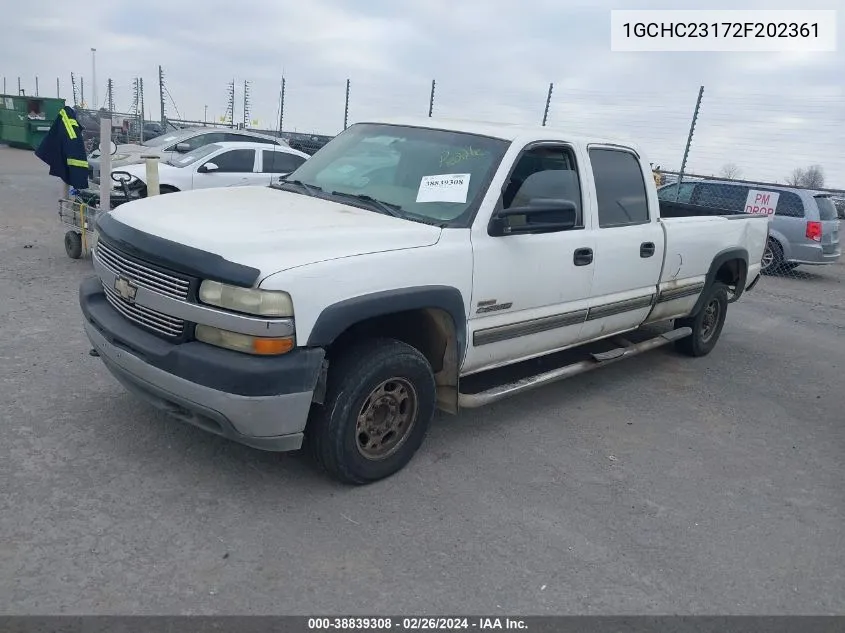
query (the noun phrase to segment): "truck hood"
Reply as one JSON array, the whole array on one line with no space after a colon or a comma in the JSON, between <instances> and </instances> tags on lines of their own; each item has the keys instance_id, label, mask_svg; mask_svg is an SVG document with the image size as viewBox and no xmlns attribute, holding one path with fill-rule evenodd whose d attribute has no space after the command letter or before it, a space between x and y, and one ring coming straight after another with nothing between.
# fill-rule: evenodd
<instances>
[{"instance_id":1,"label":"truck hood","mask_svg":"<svg viewBox=\"0 0 845 633\"><path fill-rule=\"evenodd\" d=\"M229 261L259 269L261 278L291 268L334 259L388 251L430 246L436 244L442 232L439 228L301 194L263 187L237 187L195 190L150 197L123 204L110 213L114 219L137 230L218 255Z\"/></svg>"}]
</instances>

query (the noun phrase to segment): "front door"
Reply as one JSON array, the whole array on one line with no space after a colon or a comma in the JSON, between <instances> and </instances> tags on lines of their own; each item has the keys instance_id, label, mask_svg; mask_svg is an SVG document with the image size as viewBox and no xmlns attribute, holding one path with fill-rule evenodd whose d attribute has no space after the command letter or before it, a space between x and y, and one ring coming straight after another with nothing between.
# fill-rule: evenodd
<instances>
[{"instance_id":1,"label":"front door","mask_svg":"<svg viewBox=\"0 0 845 633\"><path fill-rule=\"evenodd\" d=\"M256 153L254 149L231 149L212 156L202 162L193 176L193 189L250 185L255 180L256 158ZM216 169L204 172L201 168L204 164L207 169L210 162Z\"/></svg>"},{"instance_id":2,"label":"front door","mask_svg":"<svg viewBox=\"0 0 845 633\"><path fill-rule=\"evenodd\" d=\"M592 255L595 245L594 233L588 195L582 186L584 169L578 170L581 159L572 147L557 142L529 145L517 161L496 208L511 208L525 205L537 198L568 199L575 203L578 210L577 226L571 230L543 233L490 236L485 222L476 222L472 230L473 256L473 291L469 314L468 347L462 373L470 374L567 347L577 342L586 316L593 275Z\"/></svg>"}]
</instances>

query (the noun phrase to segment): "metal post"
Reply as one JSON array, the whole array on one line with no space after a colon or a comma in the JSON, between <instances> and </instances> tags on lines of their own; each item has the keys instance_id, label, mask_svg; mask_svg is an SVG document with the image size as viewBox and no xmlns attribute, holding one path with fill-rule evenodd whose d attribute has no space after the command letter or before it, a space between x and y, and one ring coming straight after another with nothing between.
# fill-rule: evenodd
<instances>
[{"instance_id":1,"label":"metal post","mask_svg":"<svg viewBox=\"0 0 845 633\"><path fill-rule=\"evenodd\" d=\"M92 58L92 92L93 108L91 109L98 110L99 108L98 97L97 93L96 70L96 48L91 48Z\"/></svg>"},{"instance_id":2,"label":"metal post","mask_svg":"<svg viewBox=\"0 0 845 633\"><path fill-rule=\"evenodd\" d=\"M85 107L84 92L84 77L80 77L80 107Z\"/></svg>"},{"instance_id":3,"label":"metal post","mask_svg":"<svg viewBox=\"0 0 845 633\"><path fill-rule=\"evenodd\" d=\"M545 108L542 122L542 126L546 126L548 118L553 90L553 83L550 83L549 86Z\"/></svg>"},{"instance_id":4,"label":"metal post","mask_svg":"<svg viewBox=\"0 0 845 633\"><path fill-rule=\"evenodd\" d=\"M249 127L250 112L249 97L249 82L246 80L244 80L243 97L243 130Z\"/></svg>"},{"instance_id":5,"label":"metal post","mask_svg":"<svg viewBox=\"0 0 845 633\"><path fill-rule=\"evenodd\" d=\"M19 97L22 94L21 83L20 77L17 78L18 91L17 93Z\"/></svg>"},{"instance_id":6,"label":"metal post","mask_svg":"<svg viewBox=\"0 0 845 633\"><path fill-rule=\"evenodd\" d=\"M144 105L143 78L139 78L139 90L140 112L140 138L141 144L145 140L144 137L145 110Z\"/></svg>"},{"instance_id":7,"label":"metal post","mask_svg":"<svg viewBox=\"0 0 845 633\"><path fill-rule=\"evenodd\" d=\"M433 109L434 105L435 93L436 81L432 78L431 86L429 106L428 116L431 117L433 116Z\"/></svg>"},{"instance_id":8,"label":"metal post","mask_svg":"<svg viewBox=\"0 0 845 633\"><path fill-rule=\"evenodd\" d=\"M164 93L164 79L163 70L161 66L158 67L159 81L160 103L160 110L161 124L164 129L166 126L165 106Z\"/></svg>"},{"instance_id":9,"label":"metal post","mask_svg":"<svg viewBox=\"0 0 845 633\"><path fill-rule=\"evenodd\" d=\"M3 94L6 94L6 78L4 75L3 80Z\"/></svg>"},{"instance_id":10,"label":"metal post","mask_svg":"<svg viewBox=\"0 0 845 633\"><path fill-rule=\"evenodd\" d=\"M111 165L112 161L111 148L111 128L112 124L111 117L100 116L100 166L99 181L100 209L108 211L111 209L110 195L113 182L111 178Z\"/></svg>"},{"instance_id":11,"label":"metal post","mask_svg":"<svg viewBox=\"0 0 845 633\"><path fill-rule=\"evenodd\" d=\"M279 128L280 135L283 130L284 109L285 101L285 91L286 87L285 82L285 78L283 77L281 82L280 105Z\"/></svg>"},{"instance_id":12,"label":"metal post","mask_svg":"<svg viewBox=\"0 0 845 633\"><path fill-rule=\"evenodd\" d=\"M687 141L678 178L678 187L676 187L675 201L678 201L680 190L680 184L682 183L691 144L693 137L694 131L698 116L702 99L704 87L702 85L699 90Z\"/></svg>"},{"instance_id":13,"label":"metal post","mask_svg":"<svg viewBox=\"0 0 845 633\"><path fill-rule=\"evenodd\" d=\"M204 124L207 124L207 115L208 105L204 105Z\"/></svg>"},{"instance_id":14,"label":"metal post","mask_svg":"<svg viewBox=\"0 0 845 633\"><path fill-rule=\"evenodd\" d=\"M348 125L349 102L350 94L350 81L351 80L347 79L346 84L345 110L344 119L344 127L343 125L344 130L347 129Z\"/></svg>"},{"instance_id":15,"label":"metal post","mask_svg":"<svg viewBox=\"0 0 845 633\"><path fill-rule=\"evenodd\" d=\"M141 157L145 162L147 185L147 196L160 195L160 185L158 165L159 156L155 155L145 155Z\"/></svg>"},{"instance_id":16,"label":"metal post","mask_svg":"<svg viewBox=\"0 0 845 633\"><path fill-rule=\"evenodd\" d=\"M35 76L35 96L39 96L39 85L38 76Z\"/></svg>"},{"instance_id":17,"label":"metal post","mask_svg":"<svg viewBox=\"0 0 845 633\"><path fill-rule=\"evenodd\" d=\"M60 81L58 77L57 77L56 81L57 97L58 98L60 98Z\"/></svg>"},{"instance_id":18,"label":"metal post","mask_svg":"<svg viewBox=\"0 0 845 633\"><path fill-rule=\"evenodd\" d=\"M114 112L113 89L113 83L112 79L107 79L107 104L109 113L111 114Z\"/></svg>"}]
</instances>

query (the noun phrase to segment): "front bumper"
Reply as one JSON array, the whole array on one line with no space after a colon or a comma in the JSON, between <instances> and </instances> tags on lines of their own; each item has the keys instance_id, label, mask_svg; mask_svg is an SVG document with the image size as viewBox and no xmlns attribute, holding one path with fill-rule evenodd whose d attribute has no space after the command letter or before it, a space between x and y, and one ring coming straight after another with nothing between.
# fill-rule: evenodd
<instances>
[{"instance_id":1,"label":"front bumper","mask_svg":"<svg viewBox=\"0 0 845 633\"><path fill-rule=\"evenodd\" d=\"M286 451L300 448L314 392L321 370L324 353L321 349L296 350L283 356L271 358L256 357L217 348L198 342L172 344L135 326L118 314L106 301L99 279L92 276L80 285L80 306L85 317L84 330L107 368L128 390L175 418L245 445L267 451Z\"/></svg>"}]
</instances>

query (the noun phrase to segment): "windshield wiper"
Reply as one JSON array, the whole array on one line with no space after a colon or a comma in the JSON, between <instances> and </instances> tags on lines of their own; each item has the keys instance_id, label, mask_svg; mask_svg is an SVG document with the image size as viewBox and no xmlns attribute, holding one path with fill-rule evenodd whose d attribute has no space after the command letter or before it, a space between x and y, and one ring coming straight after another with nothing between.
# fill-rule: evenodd
<instances>
[{"instance_id":1,"label":"windshield wiper","mask_svg":"<svg viewBox=\"0 0 845 633\"><path fill-rule=\"evenodd\" d=\"M386 215L400 218L404 216L400 212L401 206L381 201L365 194L354 194L336 191L332 191L331 196L352 198L366 203L371 207Z\"/></svg>"},{"instance_id":2,"label":"windshield wiper","mask_svg":"<svg viewBox=\"0 0 845 633\"><path fill-rule=\"evenodd\" d=\"M322 190L319 186L306 184L300 180L289 180L284 178L280 178L278 183L272 183L269 187L274 188L281 189L282 185L287 184L297 185L306 191L307 195L314 196L316 192L322 192Z\"/></svg>"}]
</instances>

